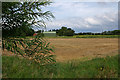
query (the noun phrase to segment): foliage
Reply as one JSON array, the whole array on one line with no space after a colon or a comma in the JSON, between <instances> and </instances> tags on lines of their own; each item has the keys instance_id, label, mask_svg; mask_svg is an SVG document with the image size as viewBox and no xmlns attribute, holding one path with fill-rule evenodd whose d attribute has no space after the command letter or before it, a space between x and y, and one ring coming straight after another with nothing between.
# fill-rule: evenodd
<instances>
[{"instance_id":1,"label":"foliage","mask_svg":"<svg viewBox=\"0 0 120 80\"><path fill-rule=\"evenodd\" d=\"M120 35L120 30L116 30L112 31L112 34L116 35Z\"/></svg>"},{"instance_id":2,"label":"foliage","mask_svg":"<svg viewBox=\"0 0 120 80\"><path fill-rule=\"evenodd\" d=\"M120 30L115 30L111 31L105 31L101 34L108 35L120 35Z\"/></svg>"},{"instance_id":3,"label":"foliage","mask_svg":"<svg viewBox=\"0 0 120 80\"><path fill-rule=\"evenodd\" d=\"M44 33L43 35L44 30L38 30L36 33L42 36L43 37L44 37Z\"/></svg>"},{"instance_id":4,"label":"foliage","mask_svg":"<svg viewBox=\"0 0 120 80\"><path fill-rule=\"evenodd\" d=\"M36 36L36 37L31 40L29 40L22 38L15 38L18 37L24 37L32 35L34 32L34 30L32 28L33 26L38 28L41 27L46 27L44 20L50 20L50 18L54 18L53 14L49 11L43 11L42 8L50 4L51 2L48 0L41 0L43 1L33 2L3 2L2 5L2 25L3 39L2 41L3 49L6 49L15 53L15 54L19 54L26 58L31 59L41 64L42 65L49 63L51 63L55 62L54 57L55 56L51 53L53 52L52 48L49 48L49 44L51 43L48 43L43 39L41 35Z\"/></svg>"},{"instance_id":5,"label":"foliage","mask_svg":"<svg viewBox=\"0 0 120 80\"><path fill-rule=\"evenodd\" d=\"M101 33L100 32L98 33L86 32L75 33L75 35L119 35L120 34L120 30L114 30L112 31L105 31Z\"/></svg>"},{"instance_id":6,"label":"foliage","mask_svg":"<svg viewBox=\"0 0 120 80\"><path fill-rule=\"evenodd\" d=\"M51 43L47 43L42 37L41 39L41 35L39 35L35 36L32 40L20 38L11 39L13 38L5 39L1 40L3 41L3 49L6 49L15 53L16 54L21 55L25 58L30 59L36 61L36 62L41 64L42 65L50 63L54 63L55 61L53 53L54 52L52 48L49 47L49 44Z\"/></svg>"},{"instance_id":7,"label":"foliage","mask_svg":"<svg viewBox=\"0 0 120 80\"><path fill-rule=\"evenodd\" d=\"M2 5L2 21L3 37L14 36L16 33L19 27L24 32L25 29L26 31L26 28L34 26L35 27L36 25L37 29L39 27L45 26L44 27L46 26L44 21L46 20L50 20L50 18L54 18L53 14L49 11L44 11L43 12L42 7L49 5L51 2L48 0L41 0L43 1L35 2L3 2Z\"/></svg>"},{"instance_id":8,"label":"foliage","mask_svg":"<svg viewBox=\"0 0 120 80\"><path fill-rule=\"evenodd\" d=\"M43 33L45 31L43 30L39 30L35 33Z\"/></svg>"},{"instance_id":9,"label":"foliage","mask_svg":"<svg viewBox=\"0 0 120 80\"><path fill-rule=\"evenodd\" d=\"M26 36L34 36L32 35L36 32L32 29L28 29L27 34L26 32Z\"/></svg>"},{"instance_id":10,"label":"foliage","mask_svg":"<svg viewBox=\"0 0 120 80\"><path fill-rule=\"evenodd\" d=\"M14 29L14 31L4 29L2 30L3 34L3 37L9 37L7 36L12 37L20 37L31 36L36 32L31 28L22 26L22 27ZM7 33L7 34L6 35L6 33Z\"/></svg>"},{"instance_id":11,"label":"foliage","mask_svg":"<svg viewBox=\"0 0 120 80\"><path fill-rule=\"evenodd\" d=\"M58 30L57 34L60 36L73 36L75 31L70 28L64 27L62 27L62 28Z\"/></svg>"},{"instance_id":12,"label":"foliage","mask_svg":"<svg viewBox=\"0 0 120 80\"><path fill-rule=\"evenodd\" d=\"M120 72L120 70L118 68L118 61L118 55L115 56L102 58L97 58L87 61L78 61L80 60L65 62L67 63L62 62L58 62L55 64L50 64L43 66L38 65L40 64L36 64L36 63L29 60L24 59L14 56L3 56L2 73L3 78L117 78L118 76L118 72Z\"/></svg>"}]
</instances>

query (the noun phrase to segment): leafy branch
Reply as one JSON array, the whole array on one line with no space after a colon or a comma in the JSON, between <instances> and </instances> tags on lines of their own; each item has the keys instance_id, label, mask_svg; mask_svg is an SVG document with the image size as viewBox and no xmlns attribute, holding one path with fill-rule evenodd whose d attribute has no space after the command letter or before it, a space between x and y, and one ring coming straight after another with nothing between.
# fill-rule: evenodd
<instances>
[{"instance_id":1,"label":"leafy branch","mask_svg":"<svg viewBox=\"0 0 120 80\"><path fill-rule=\"evenodd\" d=\"M38 36L34 36L36 37L30 40L25 39L21 38L15 38L17 39L13 38L15 39L10 38L8 39L4 39L2 40L3 44L2 47L3 45L3 50L6 49L7 49L7 50L19 55L23 56L25 58L30 59L36 61L36 62L41 64L42 65L50 63L52 63L56 62L54 56L56 56L52 53L54 53L54 50L50 47L49 46L50 43L47 43L46 40L45 40L40 36L42 35L36 35Z\"/></svg>"}]
</instances>

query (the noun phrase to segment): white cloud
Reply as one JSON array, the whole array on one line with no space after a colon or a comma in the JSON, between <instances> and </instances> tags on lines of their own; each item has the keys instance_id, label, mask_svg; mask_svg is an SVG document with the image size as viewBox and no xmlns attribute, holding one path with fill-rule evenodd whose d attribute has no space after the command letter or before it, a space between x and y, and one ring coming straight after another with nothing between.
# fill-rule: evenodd
<instances>
[{"instance_id":1,"label":"white cloud","mask_svg":"<svg viewBox=\"0 0 120 80\"><path fill-rule=\"evenodd\" d=\"M109 16L104 15L103 18L104 18L111 22L114 22L114 18L113 18Z\"/></svg>"},{"instance_id":2,"label":"white cloud","mask_svg":"<svg viewBox=\"0 0 120 80\"><path fill-rule=\"evenodd\" d=\"M97 25L101 24L101 23L93 18L89 17L84 20L87 21L89 23L93 25Z\"/></svg>"}]
</instances>

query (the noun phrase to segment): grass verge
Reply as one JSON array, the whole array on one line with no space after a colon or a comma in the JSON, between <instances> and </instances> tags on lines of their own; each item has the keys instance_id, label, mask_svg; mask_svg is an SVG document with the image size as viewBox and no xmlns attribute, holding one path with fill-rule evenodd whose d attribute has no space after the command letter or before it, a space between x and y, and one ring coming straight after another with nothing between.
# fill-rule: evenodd
<instances>
[{"instance_id":1,"label":"grass verge","mask_svg":"<svg viewBox=\"0 0 120 80\"><path fill-rule=\"evenodd\" d=\"M69 61L65 63L61 62L57 62L56 64L51 64L44 66L42 66L32 61L22 58L20 58L16 56L2 56L2 73L3 78L117 78L118 74L118 54L117 56L113 56L111 57L107 56L106 58L97 58L87 61Z\"/></svg>"}]
</instances>

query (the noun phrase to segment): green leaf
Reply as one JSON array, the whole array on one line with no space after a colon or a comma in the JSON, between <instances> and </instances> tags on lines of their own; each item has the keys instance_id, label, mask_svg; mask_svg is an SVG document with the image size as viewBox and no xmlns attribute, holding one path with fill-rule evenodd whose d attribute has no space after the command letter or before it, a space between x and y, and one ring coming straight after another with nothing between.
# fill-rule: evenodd
<instances>
[{"instance_id":1,"label":"green leaf","mask_svg":"<svg viewBox=\"0 0 120 80\"><path fill-rule=\"evenodd\" d=\"M18 47L16 49L18 53L19 51L19 55L20 53L23 57L23 53L24 54L26 53Z\"/></svg>"}]
</instances>

